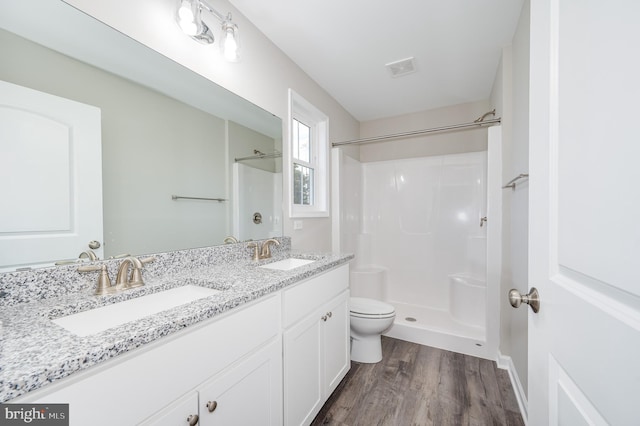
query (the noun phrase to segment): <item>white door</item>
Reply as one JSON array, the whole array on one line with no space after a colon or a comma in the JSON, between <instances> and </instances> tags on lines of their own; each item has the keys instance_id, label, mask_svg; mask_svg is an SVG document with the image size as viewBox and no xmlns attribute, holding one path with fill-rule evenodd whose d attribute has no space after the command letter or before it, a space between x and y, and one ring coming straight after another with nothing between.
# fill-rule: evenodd
<instances>
[{"instance_id":1,"label":"white door","mask_svg":"<svg viewBox=\"0 0 640 426\"><path fill-rule=\"evenodd\" d=\"M57 260L78 258L79 253L89 249L89 241L102 241L101 117L98 108L9 83L0 81L0 201L0 270L10 270L20 267L50 264ZM102 248L93 250L102 258Z\"/></svg>"},{"instance_id":2,"label":"white door","mask_svg":"<svg viewBox=\"0 0 640 426\"><path fill-rule=\"evenodd\" d=\"M596 1L592 0L531 0L530 149L530 224L529 271L530 285L538 288L541 302L540 312L535 314L529 310L529 425L640 424L637 407L640 400L640 203L640 110L637 103L640 98L640 2L633 0Z\"/></svg>"}]
</instances>

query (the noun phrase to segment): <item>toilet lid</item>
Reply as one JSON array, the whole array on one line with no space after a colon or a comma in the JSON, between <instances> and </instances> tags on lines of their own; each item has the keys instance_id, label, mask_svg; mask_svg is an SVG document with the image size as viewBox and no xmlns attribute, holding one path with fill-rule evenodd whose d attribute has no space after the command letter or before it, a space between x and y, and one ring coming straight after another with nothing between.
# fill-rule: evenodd
<instances>
[{"instance_id":1,"label":"toilet lid","mask_svg":"<svg viewBox=\"0 0 640 426\"><path fill-rule=\"evenodd\" d=\"M350 297L350 312L357 314L366 315L386 315L395 313L394 307L387 303L378 300L366 298L354 297Z\"/></svg>"}]
</instances>

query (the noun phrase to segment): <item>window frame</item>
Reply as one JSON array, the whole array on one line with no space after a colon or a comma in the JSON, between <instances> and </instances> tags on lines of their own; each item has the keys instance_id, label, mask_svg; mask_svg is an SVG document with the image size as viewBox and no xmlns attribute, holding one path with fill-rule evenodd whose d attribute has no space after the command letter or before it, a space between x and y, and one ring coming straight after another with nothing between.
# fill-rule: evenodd
<instances>
[{"instance_id":1,"label":"window frame","mask_svg":"<svg viewBox=\"0 0 640 426\"><path fill-rule=\"evenodd\" d=\"M329 151L328 130L329 121L326 115L291 89L289 89L289 112L288 123L289 131L288 158L287 165L289 176L288 180L289 214L290 218L319 217L329 217L328 186L329 167L328 156ZM313 168L312 191L312 205L294 204L294 163L306 167ZM293 151L294 119L310 128L310 159L309 163L302 160L294 160Z\"/></svg>"}]
</instances>

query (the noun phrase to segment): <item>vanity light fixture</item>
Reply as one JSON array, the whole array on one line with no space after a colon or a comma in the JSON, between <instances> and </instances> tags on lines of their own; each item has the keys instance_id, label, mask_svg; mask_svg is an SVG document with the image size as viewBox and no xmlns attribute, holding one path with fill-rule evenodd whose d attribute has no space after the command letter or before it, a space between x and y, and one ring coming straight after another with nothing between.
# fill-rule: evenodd
<instances>
[{"instance_id":1,"label":"vanity light fixture","mask_svg":"<svg viewBox=\"0 0 640 426\"><path fill-rule=\"evenodd\" d=\"M239 47L238 32L238 28L236 24L232 22L232 16L229 12L226 17L217 11L204 0L178 0L178 7L176 15L176 21L184 33L190 36L195 40L204 44L212 44L214 41L214 36L211 30L205 23L202 18L202 14L203 10L209 13L221 23L221 35L220 48L226 60L232 62L237 62L239 58L238 51Z\"/></svg>"}]
</instances>

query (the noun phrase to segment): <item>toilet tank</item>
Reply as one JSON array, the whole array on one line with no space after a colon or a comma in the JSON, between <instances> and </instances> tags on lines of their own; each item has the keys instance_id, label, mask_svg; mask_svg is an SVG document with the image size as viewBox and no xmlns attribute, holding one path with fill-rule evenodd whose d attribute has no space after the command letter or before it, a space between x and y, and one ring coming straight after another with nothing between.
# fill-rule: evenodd
<instances>
[{"instance_id":1,"label":"toilet tank","mask_svg":"<svg viewBox=\"0 0 640 426\"><path fill-rule=\"evenodd\" d=\"M350 293L351 297L360 297L381 300L387 300L386 281L386 269L384 268L373 266L368 267L353 268L350 272Z\"/></svg>"}]
</instances>

